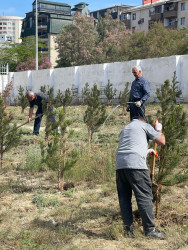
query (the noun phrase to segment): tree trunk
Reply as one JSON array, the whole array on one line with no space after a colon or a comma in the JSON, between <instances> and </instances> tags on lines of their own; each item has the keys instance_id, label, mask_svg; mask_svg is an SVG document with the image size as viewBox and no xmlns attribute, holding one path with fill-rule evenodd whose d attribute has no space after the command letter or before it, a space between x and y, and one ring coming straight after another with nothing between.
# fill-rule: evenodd
<instances>
[{"instance_id":1,"label":"tree trunk","mask_svg":"<svg viewBox=\"0 0 188 250\"><path fill-rule=\"evenodd\" d=\"M61 193L63 193L64 177L65 166L66 154L66 135L64 135L62 149L62 160L60 170L60 189Z\"/></svg>"},{"instance_id":2,"label":"tree trunk","mask_svg":"<svg viewBox=\"0 0 188 250\"><path fill-rule=\"evenodd\" d=\"M3 165L3 152L1 150L1 163L0 168L2 171Z\"/></svg>"},{"instance_id":3,"label":"tree trunk","mask_svg":"<svg viewBox=\"0 0 188 250\"><path fill-rule=\"evenodd\" d=\"M125 113L125 105L122 105L122 114L124 117Z\"/></svg>"}]
</instances>

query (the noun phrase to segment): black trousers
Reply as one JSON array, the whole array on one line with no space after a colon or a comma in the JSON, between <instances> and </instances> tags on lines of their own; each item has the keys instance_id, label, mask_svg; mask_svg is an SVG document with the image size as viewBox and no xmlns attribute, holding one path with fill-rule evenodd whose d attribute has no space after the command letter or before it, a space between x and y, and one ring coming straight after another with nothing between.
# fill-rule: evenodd
<instances>
[{"instance_id":1,"label":"black trousers","mask_svg":"<svg viewBox=\"0 0 188 250\"><path fill-rule=\"evenodd\" d=\"M143 117L145 120L145 104L141 105L141 107L137 107L135 104L131 104L129 105L130 109L130 120L131 122L133 118L136 117Z\"/></svg>"},{"instance_id":2,"label":"black trousers","mask_svg":"<svg viewBox=\"0 0 188 250\"><path fill-rule=\"evenodd\" d=\"M155 227L153 211L153 205L152 198L153 200L152 190L152 186L148 170L126 169L121 169L116 171L116 179L117 189L120 207L122 217L125 227L129 227L133 224L132 203L131 201L132 197L132 190L135 196L140 214L142 221L144 232L152 231Z\"/></svg>"},{"instance_id":3,"label":"black trousers","mask_svg":"<svg viewBox=\"0 0 188 250\"><path fill-rule=\"evenodd\" d=\"M41 123L43 115L39 116L39 117L35 119L33 133L36 135L40 134L39 133ZM51 117L51 121L54 125L55 123L55 116L54 118L52 111L53 113L53 107L50 107L50 112L52 113ZM38 108L35 115L37 116L43 113L42 109L43 108L39 107Z\"/></svg>"}]
</instances>

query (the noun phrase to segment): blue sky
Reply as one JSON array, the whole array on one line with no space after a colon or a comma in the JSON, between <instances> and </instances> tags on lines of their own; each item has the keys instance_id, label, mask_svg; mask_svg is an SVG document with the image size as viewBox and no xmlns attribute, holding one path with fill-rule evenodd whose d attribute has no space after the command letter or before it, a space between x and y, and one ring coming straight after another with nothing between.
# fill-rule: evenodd
<instances>
[{"instance_id":1,"label":"blue sky","mask_svg":"<svg viewBox=\"0 0 188 250\"><path fill-rule=\"evenodd\" d=\"M32 9L32 4L34 0L1 0L0 7L0 16L16 16L25 17L25 13L30 12ZM104 8L110 7L116 5L122 5L120 4L136 6L142 4L142 0L87 0L60 0L53 0L51 1L57 2L66 3L70 5L72 8L76 4L80 3L81 2L85 2L89 4L89 10L91 11L98 10Z\"/></svg>"}]
</instances>

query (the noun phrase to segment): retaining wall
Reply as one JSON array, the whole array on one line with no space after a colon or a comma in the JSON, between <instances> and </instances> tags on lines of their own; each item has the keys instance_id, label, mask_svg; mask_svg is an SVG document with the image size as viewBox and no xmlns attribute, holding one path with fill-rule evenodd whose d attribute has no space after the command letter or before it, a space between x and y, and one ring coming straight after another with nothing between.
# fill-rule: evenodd
<instances>
[{"instance_id":1,"label":"retaining wall","mask_svg":"<svg viewBox=\"0 0 188 250\"><path fill-rule=\"evenodd\" d=\"M182 90L182 95L184 102L188 102L188 55L183 56L176 56L139 60L134 60L126 62L118 62L102 64L79 66L64 68L50 69L35 71L29 71L10 73L6 76L0 76L0 92L3 90L8 82L12 81L14 88L12 92L12 101L16 98L18 91L20 85L26 89L34 90L34 92L39 91L41 86L45 85L54 88L55 94L59 88L62 92L68 88L74 90L72 91L78 95L76 96L81 96L82 89L87 81L91 88L95 82L101 90L105 88L109 80L117 90L117 97L119 92L123 90L126 82L131 82L135 79L132 74L132 67L139 64L142 68L144 77L149 80L151 88L151 97L149 98L149 102L156 101L156 89L167 79L172 80L173 72L176 71L180 89Z\"/></svg>"}]
</instances>

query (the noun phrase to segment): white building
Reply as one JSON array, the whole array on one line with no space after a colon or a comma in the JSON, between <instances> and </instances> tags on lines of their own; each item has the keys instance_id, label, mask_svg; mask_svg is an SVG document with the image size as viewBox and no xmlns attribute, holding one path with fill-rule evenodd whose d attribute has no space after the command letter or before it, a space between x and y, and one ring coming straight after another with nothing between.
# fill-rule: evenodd
<instances>
[{"instance_id":1,"label":"white building","mask_svg":"<svg viewBox=\"0 0 188 250\"><path fill-rule=\"evenodd\" d=\"M20 37L21 35L22 23L24 18L23 17L9 16L0 16L0 36L4 36L5 34L7 42L8 41L11 41L15 43L20 43L21 41Z\"/></svg>"},{"instance_id":2,"label":"white building","mask_svg":"<svg viewBox=\"0 0 188 250\"><path fill-rule=\"evenodd\" d=\"M129 8L125 11L121 13L120 20L122 20L125 24L127 28L128 29L135 30L148 31L150 27L154 22L158 22L163 23L164 27L169 28L180 29L184 27L188 28L188 0L159 0L152 3L149 3L134 7Z\"/></svg>"}]
</instances>

